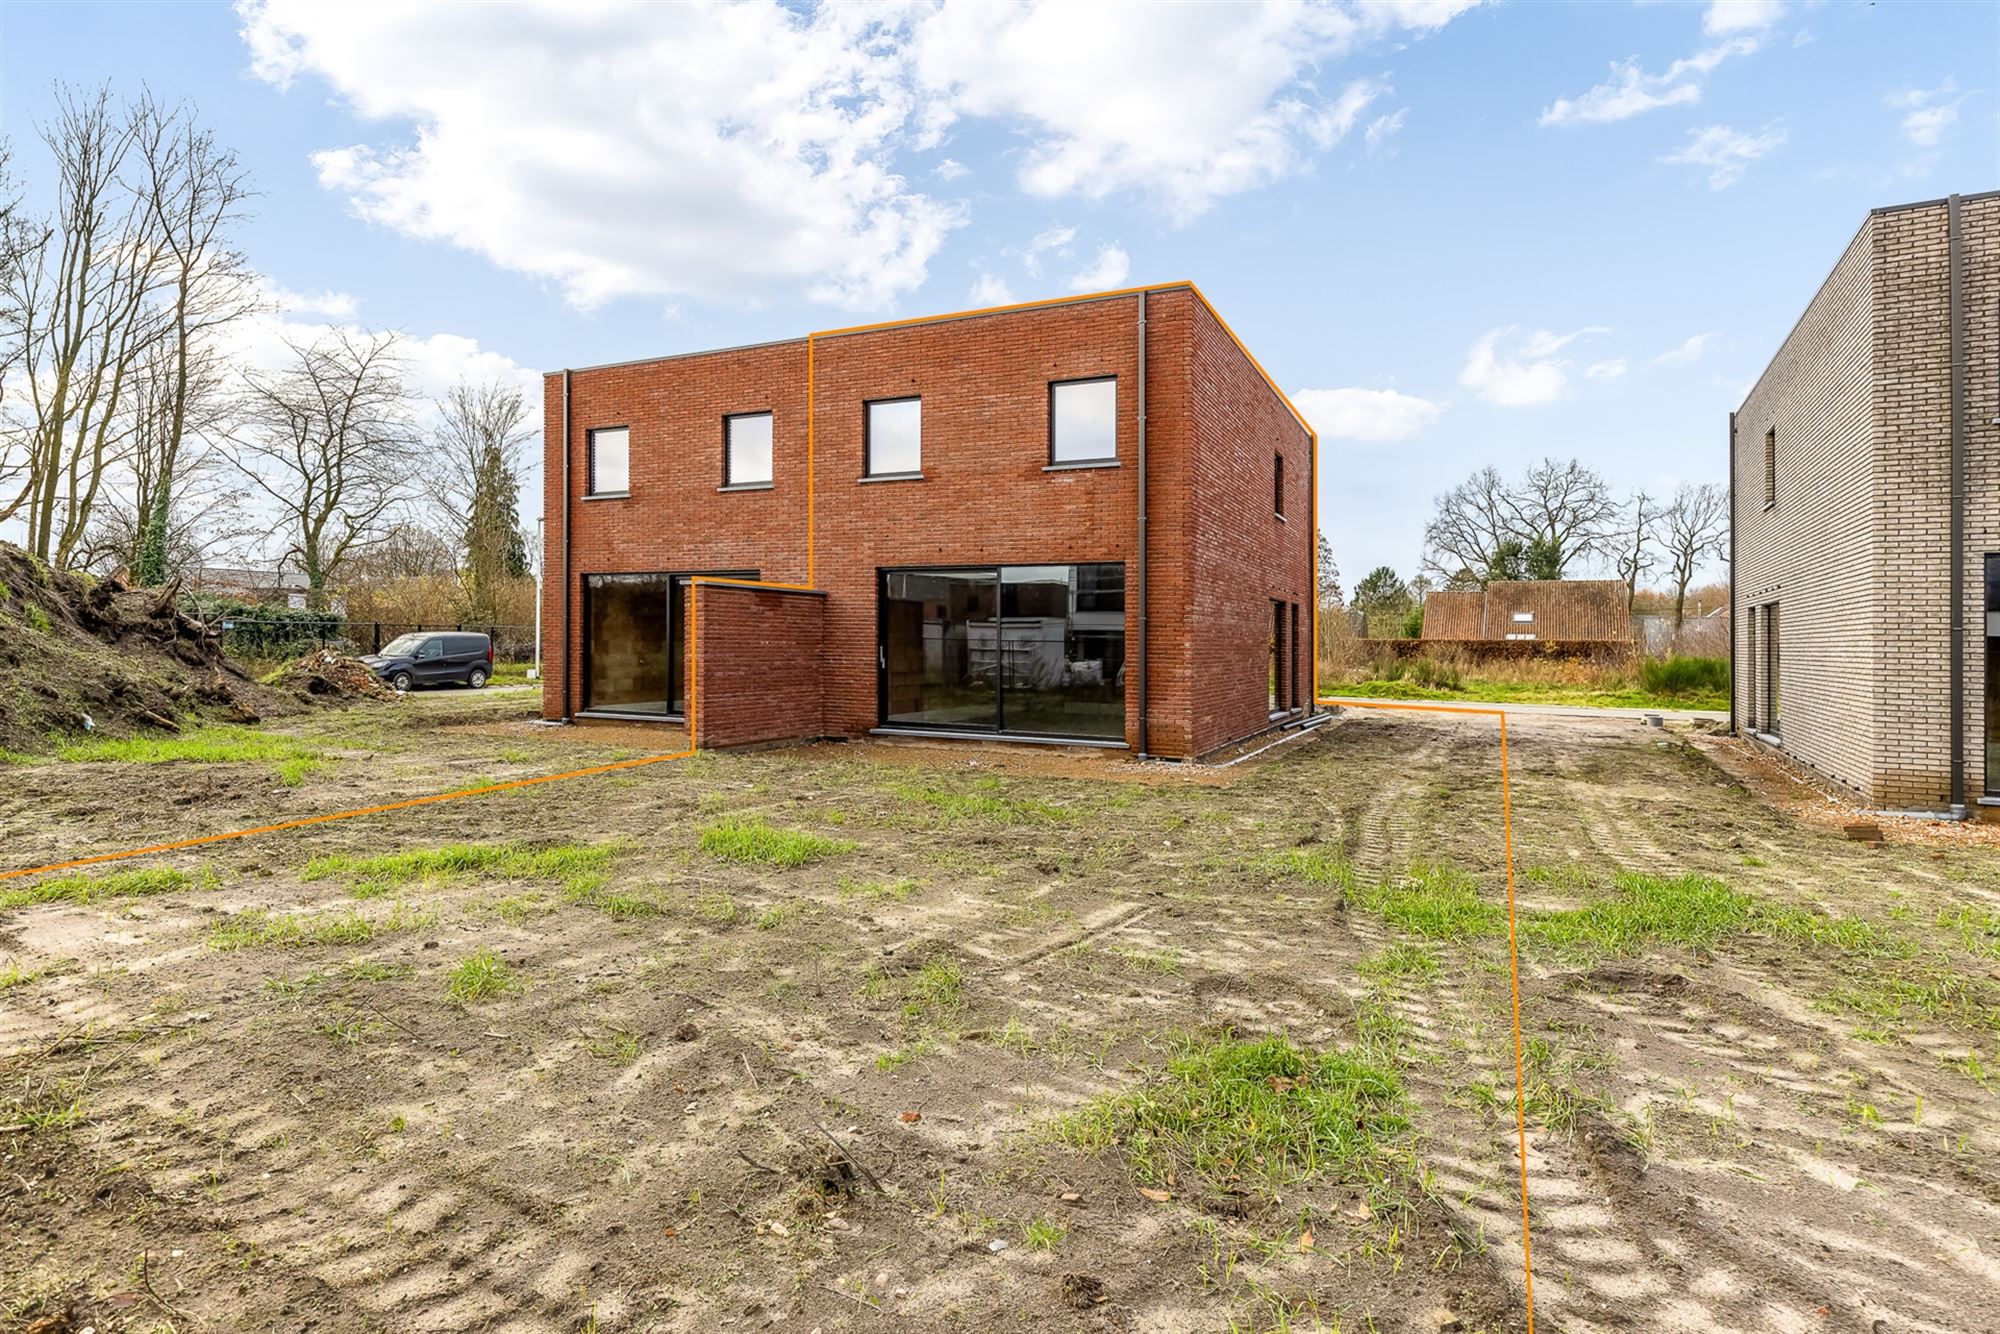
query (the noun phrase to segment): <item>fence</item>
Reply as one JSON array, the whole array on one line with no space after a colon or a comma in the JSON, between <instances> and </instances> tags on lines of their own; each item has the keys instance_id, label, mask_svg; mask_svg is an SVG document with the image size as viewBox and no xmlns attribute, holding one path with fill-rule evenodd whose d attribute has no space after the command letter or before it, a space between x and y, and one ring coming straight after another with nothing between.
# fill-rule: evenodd
<instances>
[{"instance_id":1,"label":"fence","mask_svg":"<svg viewBox=\"0 0 2000 1334\"><path fill-rule=\"evenodd\" d=\"M262 618L251 616L225 616L218 622L224 648L235 656L266 659L294 657L313 647L331 647L350 654L376 653L398 636L407 633L440 632L484 633L492 640L495 662L532 662L534 658L534 628L533 624L353 621L340 616L311 617L294 614L283 618Z\"/></svg>"}]
</instances>

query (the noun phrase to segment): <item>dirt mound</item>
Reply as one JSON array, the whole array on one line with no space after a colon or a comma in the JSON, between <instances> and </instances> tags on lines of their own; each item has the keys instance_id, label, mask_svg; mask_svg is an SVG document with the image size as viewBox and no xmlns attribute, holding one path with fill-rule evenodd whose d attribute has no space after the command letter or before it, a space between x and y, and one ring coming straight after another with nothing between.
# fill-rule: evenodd
<instances>
[{"instance_id":1,"label":"dirt mound","mask_svg":"<svg viewBox=\"0 0 2000 1334\"><path fill-rule=\"evenodd\" d=\"M311 649L296 661L286 666L273 682L277 686L322 700L379 699L394 700L398 692L380 681L368 667L356 659L329 648Z\"/></svg>"},{"instance_id":2,"label":"dirt mound","mask_svg":"<svg viewBox=\"0 0 2000 1334\"><path fill-rule=\"evenodd\" d=\"M0 542L0 748L41 752L62 738L85 733L114 736L178 731L189 716L239 722L298 711L298 697L260 686L226 655L211 628L184 615L177 606L178 586L157 590L132 589L121 580L52 570L18 547Z\"/></svg>"}]
</instances>

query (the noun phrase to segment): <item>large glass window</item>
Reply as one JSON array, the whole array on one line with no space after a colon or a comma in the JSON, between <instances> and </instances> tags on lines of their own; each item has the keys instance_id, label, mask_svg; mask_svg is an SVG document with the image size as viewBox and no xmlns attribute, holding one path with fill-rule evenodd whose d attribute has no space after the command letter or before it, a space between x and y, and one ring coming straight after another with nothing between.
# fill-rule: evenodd
<instances>
[{"instance_id":1,"label":"large glass window","mask_svg":"<svg viewBox=\"0 0 2000 1334\"><path fill-rule=\"evenodd\" d=\"M675 574L663 573L589 575L584 578L584 615L587 635L584 681L584 710L675 718L685 715L686 621L686 588L692 579L702 577L758 578L754 569Z\"/></svg>"},{"instance_id":2,"label":"large glass window","mask_svg":"<svg viewBox=\"0 0 2000 1334\"><path fill-rule=\"evenodd\" d=\"M886 723L1040 735L1122 739L1124 732L1124 569L1119 563L1079 565L1015 566L967 570L897 570L884 573L882 616L882 715Z\"/></svg>"},{"instance_id":3,"label":"large glass window","mask_svg":"<svg viewBox=\"0 0 2000 1334\"><path fill-rule=\"evenodd\" d=\"M613 427L589 431L588 493L593 495L626 493L629 485L629 428Z\"/></svg>"},{"instance_id":4,"label":"large glass window","mask_svg":"<svg viewBox=\"0 0 2000 1334\"><path fill-rule=\"evenodd\" d=\"M917 475L921 467L921 399L907 398L866 403L865 446L865 474L872 477Z\"/></svg>"},{"instance_id":5,"label":"large glass window","mask_svg":"<svg viewBox=\"0 0 2000 1334\"><path fill-rule=\"evenodd\" d=\"M588 575L584 581L585 618L587 638L583 704L586 710L665 715L671 712L669 696L669 601L674 581L666 574Z\"/></svg>"},{"instance_id":6,"label":"large glass window","mask_svg":"<svg viewBox=\"0 0 2000 1334\"><path fill-rule=\"evenodd\" d=\"M1110 461L1116 458L1116 379L1108 378L1052 383L1051 388L1051 462L1055 464Z\"/></svg>"},{"instance_id":7,"label":"large glass window","mask_svg":"<svg viewBox=\"0 0 2000 1334\"><path fill-rule=\"evenodd\" d=\"M773 418L771 413L757 413L725 417L725 484L732 486L770 485L773 477L772 453L773 433Z\"/></svg>"}]
</instances>

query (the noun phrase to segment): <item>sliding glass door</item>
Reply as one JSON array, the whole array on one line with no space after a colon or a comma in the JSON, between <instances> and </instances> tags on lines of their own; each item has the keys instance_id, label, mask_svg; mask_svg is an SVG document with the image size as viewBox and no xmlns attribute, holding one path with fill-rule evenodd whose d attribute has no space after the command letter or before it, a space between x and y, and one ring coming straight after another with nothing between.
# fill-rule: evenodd
<instances>
[{"instance_id":1,"label":"sliding glass door","mask_svg":"<svg viewBox=\"0 0 2000 1334\"><path fill-rule=\"evenodd\" d=\"M1124 738L1124 570L1120 563L884 571L881 579L881 716L886 724L1059 737Z\"/></svg>"}]
</instances>

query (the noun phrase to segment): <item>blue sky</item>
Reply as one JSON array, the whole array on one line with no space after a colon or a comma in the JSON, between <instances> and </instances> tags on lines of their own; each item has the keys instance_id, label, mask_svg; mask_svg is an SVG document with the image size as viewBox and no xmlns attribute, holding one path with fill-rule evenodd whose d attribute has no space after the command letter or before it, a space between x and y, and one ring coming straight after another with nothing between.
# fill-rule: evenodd
<instances>
[{"instance_id":1,"label":"blue sky","mask_svg":"<svg viewBox=\"0 0 2000 1334\"><path fill-rule=\"evenodd\" d=\"M1514 473L1544 454L1583 457L1625 488L1723 479L1726 419L1870 207L2000 186L2000 6L1973 4L1565 4L1126 7L570 8L274 4L8 5L0 9L0 120L35 199L47 180L34 129L55 78L189 98L253 171L261 196L240 241L296 322L343 321L406 331L429 387L463 371L505 375L793 335L811 328L1110 285L1192 278L1323 431L1321 515L1348 584L1380 562L1414 573L1432 495L1483 464Z\"/></svg>"}]
</instances>

